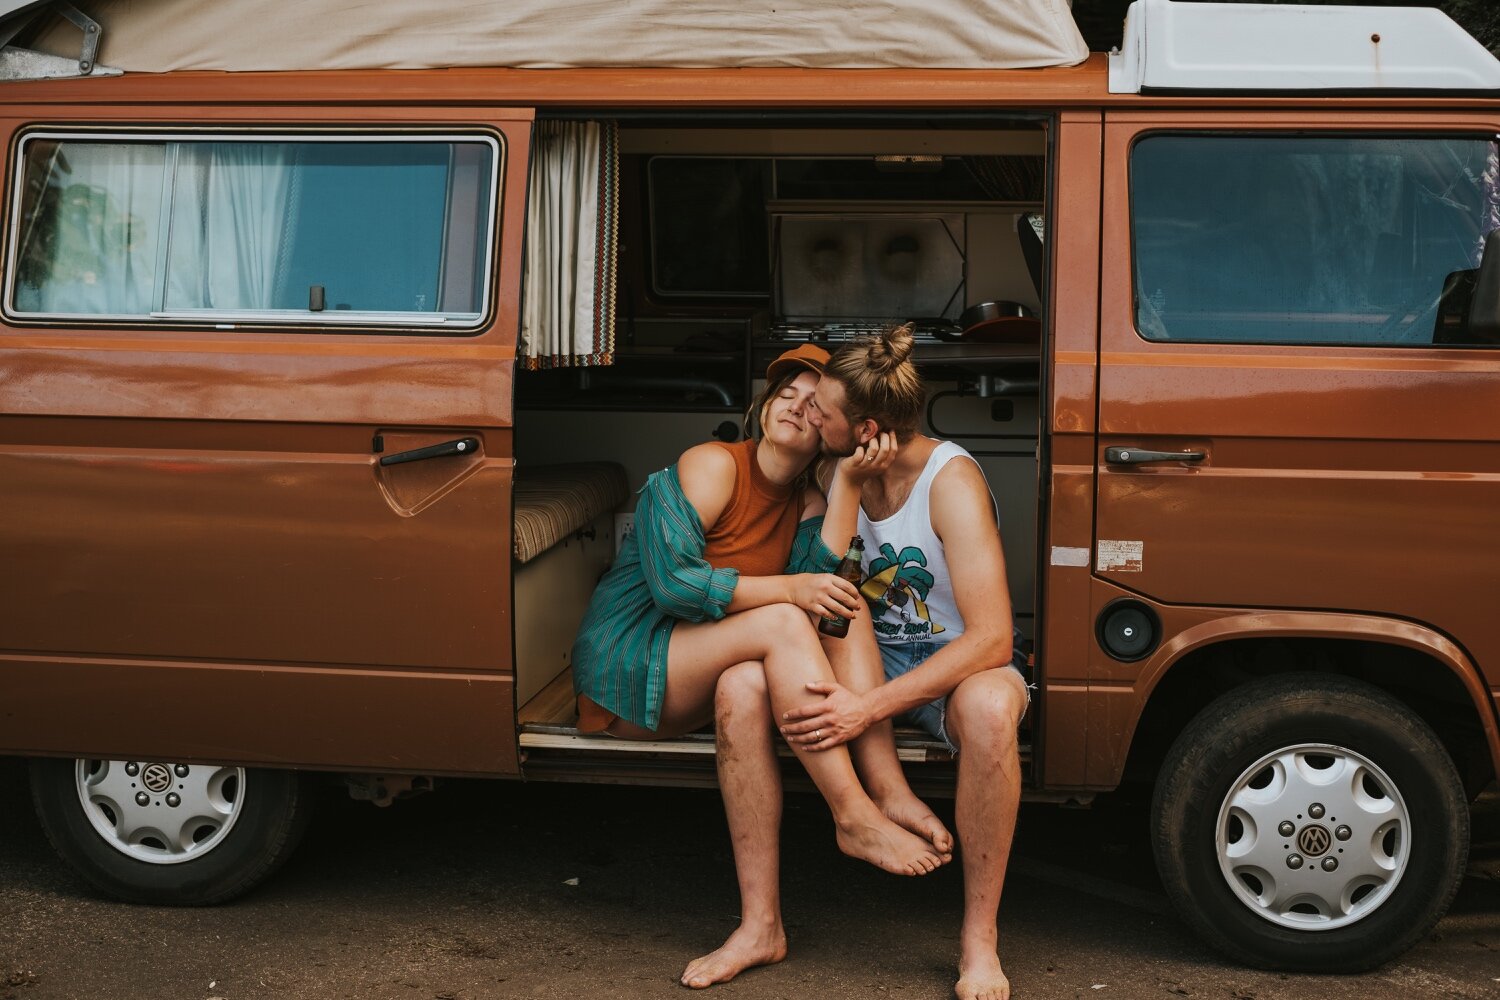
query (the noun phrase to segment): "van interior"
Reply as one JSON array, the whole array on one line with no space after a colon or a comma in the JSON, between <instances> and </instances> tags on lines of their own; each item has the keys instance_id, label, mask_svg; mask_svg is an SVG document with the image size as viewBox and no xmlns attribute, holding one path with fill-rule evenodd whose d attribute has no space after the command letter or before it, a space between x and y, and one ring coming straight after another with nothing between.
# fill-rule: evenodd
<instances>
[{"instance_id":1,"label":"van interior","mask_svg":"<svg viewBox=\"0 0 1500 1000\"><path fill-rule=\"evenodd\" d=\"M918 366L931 389L923 432L959 442L978 459L997 502L1016 621L1031 643L1036 609L1040 349L1047 134L1044 121L1023 118L947 120L769 119L620 121L619 251L614 363L610 366L518 371L516 381L514 635L520 741L531 774L558 751L712 753L713 733L705 731L662 746L579 734L568 654L593 589L629 528L635 494L649 473L672 464L684 449L709 439L740 440L746 409L771 358L808 340L830 348L894 322L915 322ZM898 730L898 748L907 762L949 759L944 745L916 730Z\"/></svg>"}]
</instances>

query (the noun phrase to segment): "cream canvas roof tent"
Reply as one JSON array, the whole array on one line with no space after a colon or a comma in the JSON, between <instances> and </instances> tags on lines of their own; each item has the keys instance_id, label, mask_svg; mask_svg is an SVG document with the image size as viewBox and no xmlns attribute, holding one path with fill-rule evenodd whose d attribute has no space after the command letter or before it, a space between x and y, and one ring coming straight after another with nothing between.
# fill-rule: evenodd
<instances>
[{"instance_id":1,"label":"cream canvas roof tent","mask_svg":"<svg viewBox=\"0 0 1500 1000\"><path fill-rule=\"evenodd\" d=\"M1436 8L1225 3L1183 3L1170 0L1136 0L1127 11L1122 47L1109 56L1109 92L1138 93L1145 91L1359 91L1398 90L1411 92L1500 91L1500 61L1456 23Z\"/></svg>"},{"instance_id":2,"label":"cream canvas roof tent","mask_svg":"<svg viewBox=\"0 0 1500 1000\"><path fill-rule=\"evenodd\" d=\"M532 0L479 4L458 0L430 0L421 4L374 0L303 0L294 4L269 0L98 0L89 12L104 28L99 59L132 73L184 70L265 71L327 69L401 69L491 66L519 68L612 67L776 67L997 69L1073 65L1087 58L1087 48L1065 0L932 0L895 4L856 0L764 0L758 3L726 3L721 0L624 0L611 4ZM62 21L42 32L34 47L64 57L78 52L78 30Z\"/></svg>"}]
</instances>

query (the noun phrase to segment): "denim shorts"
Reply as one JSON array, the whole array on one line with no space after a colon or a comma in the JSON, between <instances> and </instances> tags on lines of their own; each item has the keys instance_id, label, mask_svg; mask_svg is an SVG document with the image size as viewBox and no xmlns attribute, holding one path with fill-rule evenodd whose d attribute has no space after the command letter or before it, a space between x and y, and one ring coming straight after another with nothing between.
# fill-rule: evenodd
<instances>
[{"instance_id":1,"label":"denim shorts","mask_svg":"<svg viewBox=\"0 0 1500 1000\"><path fill-rule=\"evenodd\" d=\"M889 681L910 672L940 650L946 644L914 641L899 643L879 643L885 678ZM906 711L897 717L898 723L917 727L939 739L956 755L959 749L950 738L946 728L947 695ZM1026 655L1021 649L1018 635L1011 663L1006 667L1015 671L1026 682ZM1026 685L1028 705L1031 697L1031 685Z\"/></svg>"}]
</instances>

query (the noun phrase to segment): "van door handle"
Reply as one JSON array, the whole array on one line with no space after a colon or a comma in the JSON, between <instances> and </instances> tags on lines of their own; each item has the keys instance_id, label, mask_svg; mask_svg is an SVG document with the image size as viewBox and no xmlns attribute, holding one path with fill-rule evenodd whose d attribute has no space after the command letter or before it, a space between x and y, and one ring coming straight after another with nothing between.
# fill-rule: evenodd
<instances>
[{"instance_id":1,"label":"van door handle","mask_svg":"<svg viewBox=\"0 0 1500 1000\"><path fill-rule=\"evenodd\" d=\"M469 454L478 451L479 441L471 436L442 443L380 457L378 463L381 467L440 457Z\"/></svg>"},{"instance_id":2,"label":"van door handle","mask_svg":"<svg viewBox=\"0 0 1500 1000\"><path fill-rule=\"evenodd\" d=\"M1172 452L1164 451L1155 451L1126 447L1109 447L1104 454L1107 464L1134 464L1175 461L1184 462L1195 462L1204 460L1207 453L1200 451Z\"/></svg>"}]
</instances>

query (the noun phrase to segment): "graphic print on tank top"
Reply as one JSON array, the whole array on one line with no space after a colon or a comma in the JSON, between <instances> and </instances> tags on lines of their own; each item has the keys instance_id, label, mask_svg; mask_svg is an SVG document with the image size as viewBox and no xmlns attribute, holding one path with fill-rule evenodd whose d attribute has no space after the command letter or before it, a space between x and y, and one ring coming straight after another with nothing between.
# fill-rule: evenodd
<instances>
[{"instance_id":1,"label":"graphic print on tank top","mask_svg":"<svg viewBox=\"0 0 1500 1000\"><path fill-rule=\"evenodd\" d=\"M865 577L859 588L869 605L873 619L873 625L878 637L916 641L927 640L947 630L943 624L932 620L930 610L926 602L935 580L927 570L928 558L920 547L906 546L898 553L890 543L884 543L868 564ZM890 619L899 617L899 623Z\"/></svg>"},{"instance_id":2,"label":"graphic print on tank top","mask_svg":"<svg viewBox=\"0 0 1500 1000\"><path fill-rule=\"evenodd\" d=\"M958 609L943 543L931 526L930 494L939 471L950 461L957 458L974 461L967 451L952 442L937 443L901 508L885 519L872 522L861 506L858 517L858 531L866 543L867 560L860 592L870 605L877 641L889 644L912 642L948 643L964 633L965 624Z\"/></svg>"}]
</instances>

